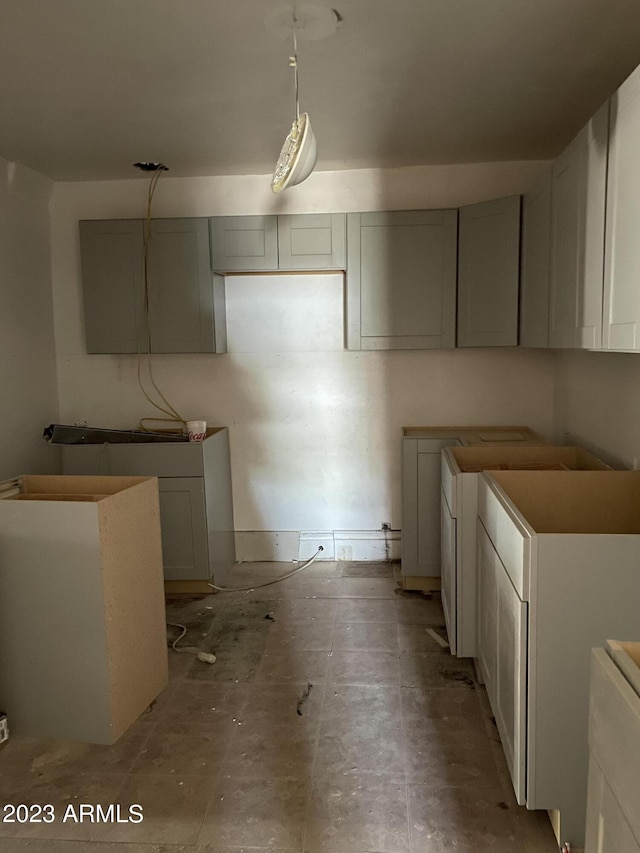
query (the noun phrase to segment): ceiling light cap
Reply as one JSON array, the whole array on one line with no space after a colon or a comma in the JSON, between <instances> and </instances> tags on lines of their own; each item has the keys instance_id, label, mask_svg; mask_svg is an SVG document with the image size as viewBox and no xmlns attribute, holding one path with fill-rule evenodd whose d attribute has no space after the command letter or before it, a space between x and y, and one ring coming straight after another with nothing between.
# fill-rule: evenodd
<instances>
[{"instance_id":1,"label":"ceiling light cap","mask_svg":"<svg viewBox=\"0 0 640 853\"><path fill-rule=\"evenodd\" d=\"M336 10L314 4L302 4L297 6L287 5L280 5L271 10L264 18L264 26L271 33L281 38L291 38L292 29L295 29L297 40L302 41L317 41L327 38L336 33L342 18Z\"/></svg>"}]
</instances>

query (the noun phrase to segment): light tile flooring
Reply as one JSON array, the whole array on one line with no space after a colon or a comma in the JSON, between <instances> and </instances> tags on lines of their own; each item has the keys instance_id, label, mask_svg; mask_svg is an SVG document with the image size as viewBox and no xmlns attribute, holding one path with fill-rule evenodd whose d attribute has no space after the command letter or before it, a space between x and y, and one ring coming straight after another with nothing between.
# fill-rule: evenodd
<instances>
[{"instance_id":1,"label":"light tile flooring","mask_svg":"<svg viewBox=\"0 0 640 853\"><path fill-rule=\"evenodd\" d=\"M397 567L387 563L316 563L292 579L249 592L171 599L167 604L168 619L189 626L185 642L216 653L217 661L211 666L188 655L170 654L170 684L153 706L113 748L14 736L0 751L0 803L51 803L58 817L54 823L0 824L0 853L28 850L32 853L198 851L261 848L282 853L446 853L550 853L558 850L546 814L528 812L516 805L490 709L469 662L453 659L432 634L445 636L440 600L402 591L397 583ZM131 803L143 805L143 823L65 823L59 819L69 804L119 804L124 818ZM292 564L253 564L237 564L228 585L247 586L289 571Z\"/></svg>"}]
</instances>

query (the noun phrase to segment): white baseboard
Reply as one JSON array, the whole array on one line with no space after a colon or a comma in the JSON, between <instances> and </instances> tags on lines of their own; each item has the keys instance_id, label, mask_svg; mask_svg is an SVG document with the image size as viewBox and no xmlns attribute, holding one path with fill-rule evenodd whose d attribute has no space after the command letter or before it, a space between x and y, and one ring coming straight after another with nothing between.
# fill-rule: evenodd
<instances>
[{"instance_id":1,"label":"white baseboard","mask_svg":"<svg viewBox=\"0 0 640 853\"><path fill-rule=\"evenodd\" d=\"M298 531L235 531L236 557L238 561L259 562L282 561L287 562L299 559L300 541L300 535Z\"/></svg>"},{"instance_id":2,"label":"white baseboard","mask_svg":"<svg viewBox=\"0 0 640 853\"><path fill-rule=\"evenodd\" d=\"M401 555L401 531L362 531L235 531L236 557L238 561L258 562L304 560L311 558L321 544L323 548L318 560L366 561L399 560Z\"/></svg>"}]
</instances>

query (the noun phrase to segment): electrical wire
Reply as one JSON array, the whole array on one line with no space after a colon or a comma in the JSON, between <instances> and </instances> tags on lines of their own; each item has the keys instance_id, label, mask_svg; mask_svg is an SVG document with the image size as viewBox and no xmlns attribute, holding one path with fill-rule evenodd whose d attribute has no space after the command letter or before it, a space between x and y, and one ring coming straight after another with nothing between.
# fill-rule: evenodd
<instances>
[{"instance_id":1,"label":"electrical wire","mask_svg":"<svg viewBox=\"0 0 640 853\"><path fill-rule=\"evenodd\" d=\"M314 562L320 553L324 550L323 546L319 546L315 554L306 562L292 571L278 578L259 584L243 588L238 588L220 587L210 583L207 585L220 592L230 592L249 591L271 585L287 579L297 574L305 569Z\"/></svg>"},{"instance_id":2,"label":"electrical wire","mask_svg":"<svg viewBox=\"0 0 640 853\"><path fill-rule=\"evenodd\" d=\"M175 423L186 425L186 421L168 401L158 386L153 375L151 352L151 344L149 314L150 303L149 296L149 250L151 238L152 208L153 197L159 180L165 168L160 165L150 180L148 191L146 215L144 223L143 240L143 285L141 317L137 343L137 381L145 397L152 406L167 417L148 417L140 419L139 424L141 430L148 431L147 422L160 423ZM150 395L144 385L142 373L143 356L146 356L146 365L150 384L165 406L158 404ZM141 338L145 346L145 351L141 353Z\"/></svg>"},{"instance_id":3,"label":"electrical wire","mask_svg":"<svg viewBox=\"0 0 640 853\"><path fill-rule=\"evenodd\" d=\"M216 659L215 655L202 651L194 647L182 647L178 648L178 643L183 639L187 632L187 628L184 625L177 623L166 622L166 625L172 627L180 629L181 632L177 639L172 642L171 647L176 653L186 653L195 655L200 661L212 664L215 663Z\"/></svg>"}]
</instances>

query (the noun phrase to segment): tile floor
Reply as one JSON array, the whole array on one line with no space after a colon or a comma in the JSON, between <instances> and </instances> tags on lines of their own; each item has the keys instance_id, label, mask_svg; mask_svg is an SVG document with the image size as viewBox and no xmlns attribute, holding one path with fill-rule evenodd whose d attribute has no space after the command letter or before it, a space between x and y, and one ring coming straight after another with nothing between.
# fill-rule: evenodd
<instances>
[{"instance_id":1,"label":"tile floor","mask_svg":"<svg viewBox=\"0 0 640 853\"><path fill-rule=\"evenodd\" d=\"M477 683L471 663L452 658L436 639L445 635L440 600L402 591L397 584L397 566L387 563L315 563L293 579L249 592L173 598L167 602L168 619L188 625L185 642L216 653L217 661L211 666L185 654L170 654L170 684L152 707L114 747L14 737L0 751L0 803L53 804L57 818L53 823L0 824L0 852L65 853L120 850L134 853L234 851L251 848L290 853L447 853L550 853L558 850L546 816L517 807L484 690ZM120 804L123 819L132 803L143 805L143 823L61 822L68 804ZM228 583L241 587L290 571L291 564L237 564Z\"/></svg>"}]
</instances>

